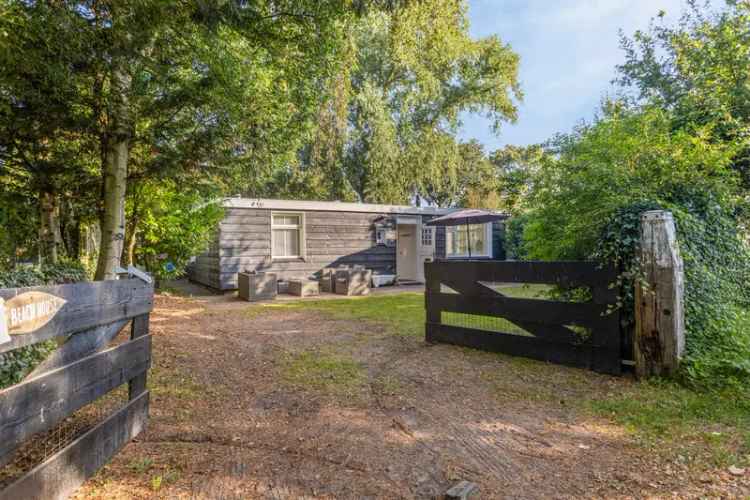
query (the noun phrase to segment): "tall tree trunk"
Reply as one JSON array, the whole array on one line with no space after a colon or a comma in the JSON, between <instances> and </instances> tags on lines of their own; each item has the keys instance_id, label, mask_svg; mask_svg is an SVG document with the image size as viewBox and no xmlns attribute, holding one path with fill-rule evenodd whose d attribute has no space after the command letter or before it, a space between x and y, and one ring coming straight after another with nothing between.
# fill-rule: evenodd
<instances>
[{"instance_id":1,"label":"tall tree trunk","mask_svg":"<svg viewBox=\"0 0 750 500\"><path fill-rule=\"evenodd\" d=\"M130 90L131 77L120 67L116 66L112 71L110 106L108 110L109 126L104 138L103 181L103 208L101 216L101 242L95 280L116 279L116 269L120 264L125 234L125 200L130 142L132 137L132 126L130 115L128 94Z\"/></svg>"},{"instance_id":2,"label":"tall tree trunk","mask_svg":"<svg viewBox=\"0 0 750 500\"><path fill-rule=\"evenodd\" d=\"M136 182L131 181L129 184L129 196L132 207L132 212L130 216L130 222L127 228L125 240L125 247L127 258L127 264L135 266L135 252L137 240L138 226L140 219L140 213L141 203L140 205L141 186Z\"/></svg>"},{"instance_id":3,"label":"tall tree trunk","mask_svg":"<svg viewBox=\"0 0 750 500\"><path fill-rule=\"evenodd\" d=\"M125 247L127 254L127 265L135 265L135 252L137 237L138 225L138 219L135 215L131 220L126 232Z\"/></svg>"},{"instance_id":4,"label":"tall tree trunk","mask_svg":"<svg viewBox=\"0 0 750 500\"><path fill-rule=\"evenodd\" d=\"M58 262L60 255L63 250L62 238L60 226L60 209L57 196L50 188L42 188L39 195L40 217L39 235L40 247L39 253L42 263L49 264L54 264Z\"/></svg>"}]
</instances>

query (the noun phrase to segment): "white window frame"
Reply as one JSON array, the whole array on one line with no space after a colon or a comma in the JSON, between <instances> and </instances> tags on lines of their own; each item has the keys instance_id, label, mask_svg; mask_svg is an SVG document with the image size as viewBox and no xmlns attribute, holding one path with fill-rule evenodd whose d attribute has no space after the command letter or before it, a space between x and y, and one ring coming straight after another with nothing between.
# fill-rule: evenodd
<instances>
[{"instance_id":1,"label":"white window frame","mask_svg":"<svg viewBox=\"0 0 750 500\"><path fill-rule=\"evenodd\" d=\"M305 243L306 239L305 234L305 214L301 212L272 212L271 215L270 234L271 252L272 261L297 260L304 259L306 254L306 248ZM291 256L278 256L274 255L274 229L293 229L297 230L299 255ZM294 216L299 218L299 223L295 225L274 224L274 216Z\"/></svg>"},{"instance_id":2,"label":"white window frame","mask_svg":"<svg viewBox=\"0 0 750 500\"><path fill-rule=\"evenodd\" d=\"M433 248L435 245L435 228L428 226L422 226L421 231L421 246L424 247ZM426 243L425 235L429 235L429 241Z\"/></svg>"},{"instance_id":3,"label":"white window frame","mask_svg":"<svg viewBox=\"0 0 750 500\"><path fill-rule=\"evenodd\" d=\"M460 225L458 226L450 226L446 227L445 246L446 258L450 259L453 258L469 258L469 253L455 254L449 253L449 250L452 245L453 231L466 231L466 225ZM485 250L481 253L477 253L472 249L471 258L477 257L492 258L493 254L492 227L492 223L484 223L485 228Z\"/></svg>"}]
</instances>

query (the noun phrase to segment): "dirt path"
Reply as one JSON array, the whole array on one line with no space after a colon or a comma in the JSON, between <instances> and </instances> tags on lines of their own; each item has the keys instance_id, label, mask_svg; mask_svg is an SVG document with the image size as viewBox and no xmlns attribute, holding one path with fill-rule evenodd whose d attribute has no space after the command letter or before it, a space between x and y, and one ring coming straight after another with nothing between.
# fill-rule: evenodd
<instances>
[{"instance_id":1,"label":"dirt path","mask_svg":"<svg viewBox=\"0 0 750 500\"><path fill-rule=\"evenodd\" d=\"M583 391L615 391L629 382L578 370L536 363L534 371L514 369L522 361L448 346L428 346L418 338L399 336L373 324L332 319L320 313L282 309L251 315L248 304L229 298L206 300L159 296L152 320L155 356L150 382L152 390L151 419L148 429L78 493L82 498L432 498L462 478L480 484L480 498L588 498L697 497L710 494L714 485L703 483L675 464L644 458L645 454L617 427L578 413L570 403ZM320 359L332 360L330 380L316 368Z\"/></svg>"}]
</instances>

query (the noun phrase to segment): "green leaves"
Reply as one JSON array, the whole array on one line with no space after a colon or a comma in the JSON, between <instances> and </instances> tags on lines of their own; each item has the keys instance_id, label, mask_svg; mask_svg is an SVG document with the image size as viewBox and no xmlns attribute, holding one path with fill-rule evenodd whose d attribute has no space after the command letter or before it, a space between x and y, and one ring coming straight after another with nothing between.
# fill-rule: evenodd
<instances>
[{"instance_id":1,"label":"green leaves","mask_svg":"<svg viewBox=\"0 0 750 500\"><path fill-rule=\"evenodd\" d=\"M373 10L346 26L345 33L351 45L334 79L346 78L348 82L344 91L339 83L329 85L330 102L336 102L336 112L321 113L312 148L315 153L301 165L302 176L314 180L315 192L327 191L317 187L321 178L330 179L329 195L347 198L352 191L362 201L405 203L416 193L430 201L453 204L465 196L468 181L461 178L467 170L471 176L489 168L473 158L472 145L461 144L455 137L461 111L483 112L492 119L498 130L501 123L515 119L516 103L522 98L517 80L518 56L495 37L472 39L469 34L466 2L462 0L408 2L394 11ZM347 124L331 126L333 116Z\"/></svg>"},{"instance_id":2,"label":"green leaves","mask_svg":"<svg viewBox=\"0 0 750 500\"><path fill-rule=\"evenodd\" d=\"M689 7L675 27L655 22L648 32L637 32L632 39L623 38L622 43L626 56L626 62L617 68L620 74L618 81L622 86L636 91L641 101L656 104L673 112L672 118L674 127L679 130L689 130L695 127L709 126L704 131L712 141L732 141L743 144L743 148L735 152L731 166L741 174L746 192L750 187L750 167L748 138L750 130L750 47L750 5L746 2L727 2L724 8L712 11L698 2L690 2Z\"/></svg>"},{"instance_id":3,"label":"green leaves","mask_svg":"<svg viewBox=\"0 0 750 500\"><path fill-rule=\"evenodd\" d=\"M199 254L207 249L219 223L223 216L223 211L218 201L206 201L200 193L180 188L175 182L163 181L159 183L146 183L138 187L139 193L129 208L132 220L138 220L137 230L140 235L140 243L135 254L139 261L146 263L148 270L160 278L172 278L182 276L191 257Z\"/></svg>"},{"instance_id":4,"label":"green leaves","mask_svg":"<svg viewBox=\"0 0 750 500\"><path fill-rule=\"evenodd\" d=\"M729 165L739 146L731 142L715 142L703 133L704 126L689 130L673 131L669 114L656 107L647 107L610 111L592 125L584 126L568 136L560 136L552 144L557 157L549 157L542 161L533 181L535 186L529 201L535 214L534 221L527 226L528 246L531 258L552 259L583 258L591 253L606 220L620 208L638 201L670 202L686 187L713 193L719 203L728 206L735 204L739 195L738 179Z\"/></svg>"}]
</instances>

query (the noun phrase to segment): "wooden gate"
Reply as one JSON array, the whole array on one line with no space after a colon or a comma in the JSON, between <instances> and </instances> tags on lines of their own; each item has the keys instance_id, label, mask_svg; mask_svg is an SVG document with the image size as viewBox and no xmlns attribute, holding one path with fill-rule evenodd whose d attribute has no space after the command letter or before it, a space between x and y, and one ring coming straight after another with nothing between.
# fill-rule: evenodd
<instances>
[{"instance_id":1,"label":"wooden gate","mask_svg":"<svg viewBox=\"0 0 750 500\"><path fill-rule=\"evenodd\" d=\"M434 343L446 343L590 369L603 373L620 374L622 364L619 314L616 309L616 290L610 287L617 277L614 268L600 268L596 263L584 262L448 261L425 263L426 287L426 341ZM587 300L574 302L528 298L514 298L496 291L497 285L510 283L542 284L557 285L566 290L578 289ZM455 317L467 319L455 322ZM504 318L499 322L492 320L496 318Z\"/></svg>"},{"instance_id":2,"label":"wooden gate","mask_svg":"<svg viewBox=\"0 0 750 500\"><path fill-rule=\"evenodd\" d=\"M42 461L16 479L0 492L0 499L54 499L67 497L143 429L148 415L149 393L146 387L146 379L151 360L151 337L148 332L149 314L153 306L153 286L138 279L121 280L16 289L0 289L0 348L0 354L51 339L68 339L23 382L0 391L0 466L12 462L19 448L32 445L47 432L53 432L68 416L128 382L127 401L92 426L88 426ZM130 340L102 350L130 320Z\"/></svg>"}]
</instances>

